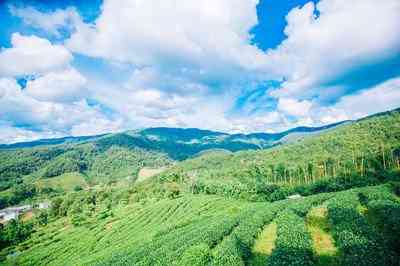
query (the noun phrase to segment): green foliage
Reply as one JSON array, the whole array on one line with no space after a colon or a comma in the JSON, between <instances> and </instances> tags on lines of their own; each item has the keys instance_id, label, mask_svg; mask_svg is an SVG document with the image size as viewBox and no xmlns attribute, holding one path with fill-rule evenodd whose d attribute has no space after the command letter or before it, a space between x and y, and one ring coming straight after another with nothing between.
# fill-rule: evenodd
<instances>
[{"instance_id":1,"label":"green foliage","mask_svg":"<svg viewBox=\"0 0 400 266\"><path fill-rule=\"evenodd\" d=\"M16 220L13 219L8 223L4 226L0 224L0 250L4 249L6 247L13 245L15 245L23 241L29 237L33 231L33 224L29 222L27 223Z\"/></svg>"},{"instance_id":2,"label":"green foliage","mask_svg":"<svg viewBox=\"0 0 400 266\"><path fill-rule=\"evenodd\" d=\"M243 151L232 154L208 154L176 164L168 173L174 173L185 176L193 176L199 186L212 182L218 187L220 182L225 183L242 183L252 194L265 195L272 192L263 191L267 184L283 185L291 187L306 184L316 184L305 192L311 194L317 192L338 191L354 187L358 187L380 183L399 178L400 157L398 152L400 148L400 111L394 111L380 116L372 117L335 128L315 136L311 137L289 144L275 147L270 149L254 151ZM278 191L273 198L281 200L284 196L284 191ZM206 189L212 192L212 187ZM217 188L217 193L221 190Z\"/></svg>"},{"instance_id":3,"label":"green foliage","mask_svg":"<svg viewBox=\"0 0 400 266\"><path fill-rule=\"evenodd\" d=\"M168 165L170 161L165 155L153 152L151 152L135 148L129 149L116 146L111 146L109 149L93 158L93 162L89 169L88 174L92 179L101 181L108 180L116 180L129 177L134 180L135 180L141 167L159 167Z\"/></svg>"},{"instance_id":4,"label":"green foliage","mask_svg":"<svg viewBox=\"0 0 400 266\"><path fill-rule=\"evenodd\" d=\"M368 210L369 214L374 218L374 223L380 232L382 232L387 249L391 250L395 253L397 253L398 258L400 255L400 204L389 200L374 200L368 203Z\"/></svg>"},{"instance_id":5,"label":"green foliage","mask_svg":"<svg viewBox=\"0 0 400 266\"><path fill-rule=\"evenodd\" d=\"M33 220L35 230L24 229L25 224L12 226L0 235L5 254L16 254L12 261L19 265L45 264L98 265L248 265L254 255L251 251L257 236L266 225L272 222L277 223L277 237L274 251L265 263L272 265L313 265L315 261L312 240L306 228L304 219L312 206L327 205L328 216L340 263L344 265L393 265L398 257L399 201L395 194L398 189L396 184L373 187L368 186L399 180L399 111L336 128L314 137L268 150L227 153L206 153L194 159L179 163L155 177L134 183L137 173L141 167L158 167L172 164L168 154L175 149L177 158L184 158L206 147L205 143L198 144L187 138L181 144L171 143L175 136L163 136L153 130L143 135L137 132L109 135L93 139L87 142L16 150L0 151L0 185L0 189L8 189L0 193L0 206L34 200L44 195L53 197L51 207L48 211L39 212ZM58 182L60 178L69 184L66 193L57 192L59 187L67 187ZM305 197L288 200L287 196L299 193ZM196 136L203 132L191 132ZM73 173L77 178L69 178Z\"/></svg>"},{"instance_id":6,"label":"green foliage","mask_svg":"<svg viewBox=\"0 0 400 266\"><path fill-rule=\"evenodd\" d=\"M35 217L36 223L42 226L47 225L49 221L49 215L47 211L40 211L39 213L35 215Z\"/></svg>"},{"instance_id":7,"label":"green foliage","mask_svg":"<svg viewBox=\"0 0 400 266\"><path fill-rule=\"evenodd\" d=\"M77 192L83 190L83 189L80 185L76 185L74 188L74 191Z\"/></svg>"},{"instance_id":8,"label":"green foliage","mask_svg":"<svg viewBox=\"0 0 400 266\"><path fill-rule=\"evenodd\" d=\"M277 217L276 221L278 225L276 245L268 261L268 265L314 265L315 261L313 253L311 238L306 228L304 219L294 213L293 211L285 210Z\"/></svg>"},{"instance_id":9,"label":"green foliage","mask_svg":"<svg viewBox=\"0 0 400 266\"><path fill-rule=\"evenodd\" d=\"M332 225L333 236L341 253L341 263L344 265L394 265L392 253L384 249L383 240L374 229L361 214L357 210L359 203L357 195L354 193L347 193L345 194L341 194L332 199L328 205L328 214L330 222Z\"/></svg>"},{"instance_id":10,"label":"green foliage","mask_svg":"<svg viewBox=\"0 0 400 266\"><path fill-rule=\"evenodd\" d=\"M197 265L245 265L252 260L252 249L255 239L265 225L273 221L278 225L276 246L267 262L273 265L311 265L314 261L311 239L305 227L304 216L311 207L323 205L327 201L333 236L340 251L339 257L343 265L350 265L357 259L362 263L374 256L376 265L391 265L383 261L380 252L384 251L385 258L393 258L393 252L389 252L388 244L395 245L397 237L385 242L363 216L358 213L359 204L358 197L362 194L368 197L369 212L376 218L376 224L379 232L396 235L397 231L396 225L399 215L395 206L380 203L372 207L378 201L389 198L388 194L393 195L391 186L384 186L360 188L348 191L315 195L298 199L279 201L271 203L256 203L213 196L187 195L172 199L148 199L144 201L129 201L139 192L137 188L124 190L106 187L101 190L86 190L72 193L53 199L46 226L38 228L29 239L18 245L23 252L15 258L18 265L35 264L63 264L68 257L69 263L77 265ZM337 203L356 211L357 215L336 209ZM382 222L389 216L398 217L389 223ZM352 244L359 244L358 249ZM369 251L361 251L365 247Z\"/></svg>"},{"instance_id":11,"label":"green foliage","mask_svg":"<svg viewBox=\"0 0 400 266\"><path fill-rule=\"evenodd\" d=\"M208 265L211 257L209 245L202 243L197 245L196 245L189 248L185 251L180 262L179 261L179 265L185 266L190 265L195 266L199 266Z\"/></svg>"}]
</instances>

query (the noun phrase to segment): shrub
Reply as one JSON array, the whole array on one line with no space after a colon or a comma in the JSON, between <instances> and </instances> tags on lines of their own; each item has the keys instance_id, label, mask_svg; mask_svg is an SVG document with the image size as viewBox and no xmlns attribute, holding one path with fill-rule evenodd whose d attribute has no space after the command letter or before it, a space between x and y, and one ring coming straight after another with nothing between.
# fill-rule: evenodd
<instances>
[{"instance_id":1,"label":"shrub","mask_svg":"<svg viewBox=\"0 0 400 266\"><path fill-rule=\"evenodd\" d=\"M219 266L229 265L232 266L243 266L245 265L241 256L241 251L238 239L237 238L234 234L231 234L231 235L225 238L216 248L214 253L214 257L212 261L212 265Z\"/></svg>"},{"instance_id":2,"label":"shrub","mask_svg":"<svg viewBox=\"0 0 400 266\"><path fill-rule=\"evenodd\" d=\"M207 244L203 243L196 245L189 248L185 251L179 264L179 265L186 266L186 265L199 266L208 265L210 261L210 249Z\"/></svg>"},{"instance_id":3,"label":"shrub","mask_svg":"<svg viewBox=\"0 0 400 266\"><path fill-rule=\"evenodd\" d=\"M400 253L400 204L387 200L380 200L376 201L371 201L368 205L368 211L374 218L376 225L380 230L383 233L387 248L391 249L399 255Z\"/></svg>"},{"instance_id":4,"label":"shrub","mask_svg":"<svg viewBox=\"0 0 400 266\"><path fill-rule=\"evenodd\" d=\"M346 194L341 194L330 201L327 207L329 220L332 226L332 233L336 243L341 252L341 264L346 265L392 265L392 255L384 249L383 241L373 228L368 224L365 218L358 212L357 208L359 204L357 194L353 193L348 193Z\"/></svg>"},{"instance_id":5,"label":"shrub","mask_svg":"<svg viewBox=\"0 0 400 266\"><path fill-rule=\"evenodd\" d=\"M304 219L297 215L292 210L285 210L276 219L278 225L277 234L276 246L271 255L268 261L268 265L274 266L289 265L313 265L315 261L314 260L311 237L307 231L305 224Z\"/></svg>"}]
</instances>

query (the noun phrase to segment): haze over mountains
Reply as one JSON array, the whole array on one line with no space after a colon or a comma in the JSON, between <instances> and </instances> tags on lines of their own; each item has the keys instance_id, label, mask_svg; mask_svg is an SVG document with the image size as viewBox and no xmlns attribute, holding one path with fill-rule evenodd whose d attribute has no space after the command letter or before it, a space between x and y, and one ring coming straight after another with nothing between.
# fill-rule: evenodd
<instances>
[{"instance_id":1,"label":"haze over mountains","mask_svg":"<svg viewBox=\"0 0 400 266\"><path fill-rule=\"evenodd\" d=\"M159 149L165 152L169 146L174 145L182 149L191 149L188 154L178 158L171 152L170 157L177 159L184 159L197 153L209 149L225 149L233 152L238 150L267 148L294 140L312 134L316 134L335 127L344 123L349 123L352 121L345 121L319 127L298 127L279 133L261 133L239 134L232 134L194 128L173 128L161 127L127 131L119 133L114 133L91 136L82 136L45 139L7 144L0 144L0 149L10 149L62 144L68 144L81 143L95 141L101 138L105 138L118 136L122 136L136 143L140 148Z\"/></svg>"}]
</instances>

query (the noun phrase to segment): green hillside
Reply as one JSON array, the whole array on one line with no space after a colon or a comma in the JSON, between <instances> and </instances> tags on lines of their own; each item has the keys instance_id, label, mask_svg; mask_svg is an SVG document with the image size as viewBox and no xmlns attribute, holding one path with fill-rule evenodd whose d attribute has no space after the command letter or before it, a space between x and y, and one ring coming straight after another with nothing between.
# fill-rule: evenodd
<instances>
[{"instance_id":1,"label":"green hillside","mask_svg":"<svg viewBox=\"0 0 400 266\"><path fill-rule=\"evenodd\" d=\"M203 151L193 158L178 162L172 160L166 153L145 148L151 141L133 137L137 133L106 135L94 141L1 151L3 189L0 195L4 205L48 199L53 203L49 210L34 210L33 219L13 221L0 228L0 262L7 265L244 265L398 265L400 245L400 112L396 110L338 126L300 139L264 150L231 152L217 148ZM137 173L145 167L149 169L167 169L159 174L136 181Z\"/></svg>"},{"instance_id":2,"label":"green hillside","mask_svg":"<svg viewBox=\"0 0 400 266\"><path fill-rule=\"evenodd\" d=\"M158 168L170 166L173 161L197 157L215 151L223 151L232 152L265 148L275 145L284 138L288 138L293 134L299 134L303 136L309 134L319 134L327 130L335 128L337 124L316 128L301 127L275 134L260 133L247 135L241 134L230 135L225 133L196 129L160 128L154 128L120 133L81 137L68 137L56 139L47 139L23 143L0 145L0 191L7 191L7 197L0 196L0 207L17 204L43 193L42 189L47 194L62 193L65 189L61 182L38 182L52 184L48 187L32 187L32 185L43 179L55 178L60 181L68 173L78 173L85 177L85 182L91 186L112 182L134 182L138 176L139 170L145 167Z\"/></svg>"},{"instance_id":3,"label":"green hillside","mask_svg":"<svg viewBox=\"0 0 400 266\"><path fill-rule=\"evenodd\" d=\"M186 196L175 199L166 199L155 202L136 202L134 191L116 192L109 191L87 192L78 192L64 198L53 207L49 214L50 219L47 225L37 226L29 239L18 245L14 250L14 254L5 261L6 265L16 264L21 265L58 265L67 263L69 265L248 265L328 265L324 262L335 262L329 265L395 265L398 256L399 218L400 204L399 197L393 193L394 186L386 185L332 193L326 193L294 200L287 200L270 203L255 203L212 196ZM320 228L331 238L331 244L339 251L335 253L323 252L330 245L320 246L318 250L314 248L316 239L315 230L310 230L310 216L316 208L326 209L325 214L319 218L327 221L328 226ZM262 241L262 230L271 223L277 224L272 251L264 257L254 250L255 243ZM389 215L391 221L385 222Z\"/></svg>"},{"instance_id":4,"label":"green hillside","mask_svg":"<svg viewBox=\"0 0 400 266\"><path fill-rule=\"evenodd\" d=\"M332 185L331 179L340 179L344 182L352 182L353 177L361 181L371 177L377 182L391 171L398 171L400 167L400 112L398 110L374 116L349 124L340 126L327 132L305 138L296 142L268 149L256 151L243 151L235 153L224 153L218 152L205 154L199 157L181 162L159 176L159 180L168 180L181 181L182 190L188 190L192 187L205 193L229 194L244 191L258 192L260 185L262 190L268 184L290 187L315 184L324 185Z\"/></svg>"}]
</instances>

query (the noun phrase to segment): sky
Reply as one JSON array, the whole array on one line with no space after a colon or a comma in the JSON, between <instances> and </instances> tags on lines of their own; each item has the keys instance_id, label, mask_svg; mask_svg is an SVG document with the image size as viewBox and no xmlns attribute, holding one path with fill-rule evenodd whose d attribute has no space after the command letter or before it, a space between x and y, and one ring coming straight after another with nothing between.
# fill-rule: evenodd
<instances>
[{"instance_id":1,"label":"sky","mask_svg":"<svg viewBox=\"0 0 400 266\"><path fill-rule=\"evenodd\" d=\"M0 2L0 144L52 137L89 135L150 127L193 127L234 133L241 132L277 132L298 126L318 126L361 117L400 107L400 0L376 0L279 0L184 0L110 0L80 1L76 0L28 1L9 0Z\"/></svg>"}]
</instances>

